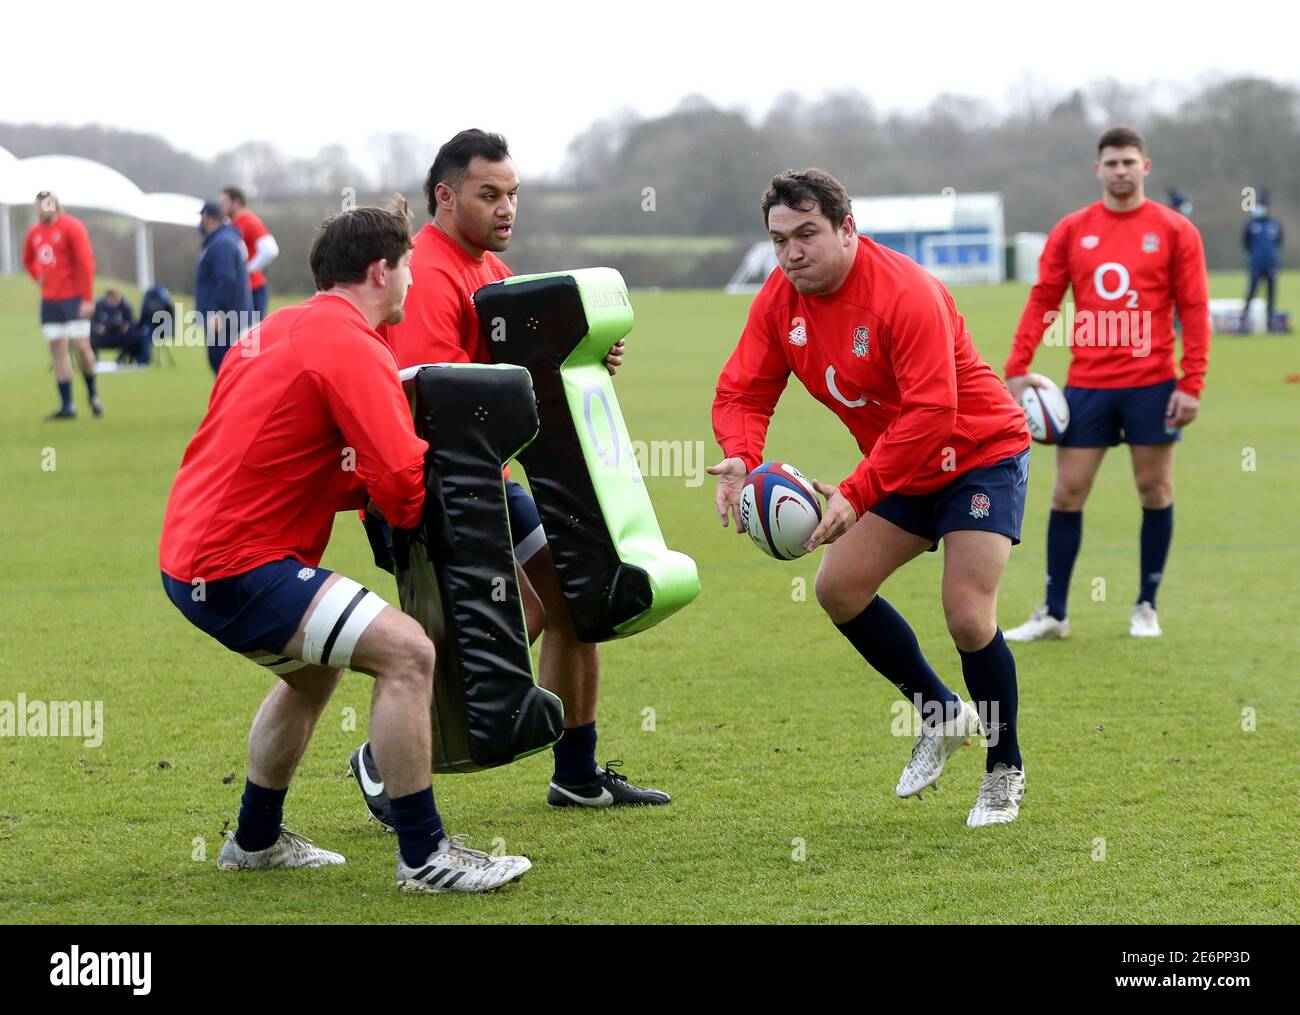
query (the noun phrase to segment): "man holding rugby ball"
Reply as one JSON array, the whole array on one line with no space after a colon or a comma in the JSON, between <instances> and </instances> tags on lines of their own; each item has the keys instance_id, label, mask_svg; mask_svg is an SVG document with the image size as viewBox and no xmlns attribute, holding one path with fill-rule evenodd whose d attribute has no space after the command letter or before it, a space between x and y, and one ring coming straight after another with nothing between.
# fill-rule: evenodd
<instances>
[{"instance_id":1,"label":"man holding rugby ball","mask_svg":"<svg viewBox=\"0 0 1300 1015\"><path fill-rule=\"evenodd\" d=\"M966 823L971 827L1010 822L1017 816L1026 781L1016 733L1017 690L1015 661L996 624L996 593L1013 544L1018 543L1026 493L1029 437L1023 413L992 369L979 357L949 292L915 261L857 234L849 197L838 181L819 169L776 175L761 205L779 263L753 302L745 329L717 384L712 423L725 459L708 471L718 477L716 505L725 527L730 515L743 532L739 506L746 475L760 464L769 421L790 374L843 421L857 441L864 458L839 486L814 483L826 500L823 517L804 548L828 545L814 585L818 602L856 650L916 705L924 721L895 792L908 798L935 784L952 752L983 729L989 741L985 775ZM912 628L877 592L894 570L944 543L943 607L972 701L961 701L924 658Z\"/></svg>"},{"instance_id":2,"label":"man holding rugby ball","mask_svg":"<svg viewBox=\"0 0 1300 1015\"><path fill-rule=\"evenodd\" d=\"M1202 240L1191 219L1144 196L1144 180L1152 168L1141 135L1120 125L1101 135L1094 169L1102 188L1102 199L1065 217L1051 230L1039 263L1039 276L1022 315L1006 367L1007 385L1018 400L1028 386L1041 386L1045 380L1027 369L1048 325L1065 330L1072 358L1065 394L1071 421L1057 449L1057 471L1048 526L1046 601L1023 624L1006 632L1009 641L1060 639L1070 634L1066 608L1070 578L1082 540L1082 511L1107 448L1125 441L1130 447L1134 478L1143 512L1140 534L1140 585L1129 628L1133 637L1161 636L1155 604L1172 538L1174 444L1198 413L1209 349L1208 282ZM1182 377L1174 367L1174 309L1183 329ZM1067 285L1073 293L1072 324L1058 312Z\"/></svg>"}]
</instances>

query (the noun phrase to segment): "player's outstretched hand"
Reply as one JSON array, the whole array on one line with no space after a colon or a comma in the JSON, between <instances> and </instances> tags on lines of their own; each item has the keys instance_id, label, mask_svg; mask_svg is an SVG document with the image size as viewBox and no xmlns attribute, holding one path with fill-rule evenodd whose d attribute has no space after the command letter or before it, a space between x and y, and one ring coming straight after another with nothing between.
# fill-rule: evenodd
<instances>
[{"instance_id":1,"label":"player's outstretched hand","mask_svg":"<svg viewBox=\"0 0 1300 1015\"><path fill-rule=\"evenodd\" d=\"M1019 403L1024 392L1028 387L1045 388L1050 384L1047 378L1035 373L1028 373L1005 380L1013 398Z\"/></svg>"},{"instance_id":2,"label":"player's outstretched hand","mask_svg":"<svg viewBox=\"0 0 1300 1015\"><path fill-rule=\"evenodd\" d=\"M1166 427L1171 428L1181 428L1196 420L1199 409L1199 399L1183 391L1175 390L1169 400L1166 410Z\"/></svg>"},{"instance_id":3,"label":"player's outstretched hand","mask_svg":"<svg viewBox=\"0 0 1300 1015\"><path fill-rule=\"evenodd\" d=\"M832 543L851 528L857 522L857 512L837 487L813 480L813 486L826 500L821 521L803 547L810 552L820 545Z\"/></svg>"},{"instance_id":4,"label":"player's outstretched hand","mask_svg":"<svg viewBox=\"0 0 1300 1015\"><path fill-rule=\"evenodd\" d=\"M740 496L748 471L743 461L737 457L730 457L707 469L708 474L718 477L715 498L715 503L724 528L728 526L728 511L734 517L736 532L740 534L745 532L740 513Z\"/></svg>"},{"instance_id":5,"label":"player's outstretched hand","mask_svg":"<svg viewBox=\"0 0 1300 1015\"><path fill-rule=\"evenodd\" d=\"M611 376L615 374L621 365L625 354L625 340L621 339L611 347L604 361L608 371Z\"/></svg>"}]
</instances>

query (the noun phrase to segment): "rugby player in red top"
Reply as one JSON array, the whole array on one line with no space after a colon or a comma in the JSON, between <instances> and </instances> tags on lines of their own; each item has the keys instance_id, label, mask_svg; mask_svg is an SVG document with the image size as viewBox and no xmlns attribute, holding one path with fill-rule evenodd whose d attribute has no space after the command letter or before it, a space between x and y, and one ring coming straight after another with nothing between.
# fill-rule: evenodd
<instances>
[{"instance_id":1,"label":"rugby player in red top","mask_svg":"<svg viewBox=\"0 0 1300 1015\"><path fill-rule=\"evenodd\" d=\"M477 129L459 132L440 149L424 182L431 221L416 234L412 256L413 289L402 324L385 329L401 368L428 363L491 361L482 339L472 296L479 287L512 275L497 253L508 249L516 216L519 179L504 137ZM565 731L554 748L554 771L546 800L552 805L598 807L629 804L667 805L671 798L663 791L635 786L608 765L601 769L596 762L596 710L599 680L598 646L577 640L536 506L520 483L507 481L507 500L530 636L543 631L539 665L539 683L562 699ZM389 824L382 778L365 743L353 752L349 762L373 817L385 825ZM613 375L623 360L624 344L621 339L607 354L606 367Z\"/></svg>"},{"instance_id":2,"label":"rugby player in red top","mask_svg":"<svg viewBox=\"0 0 1300 1015\"><path fill-rule=\"evenodd\" d=\"M399 841L397 884L403 891L486 891L519 877L531 866L524 857L491 857L445 836L431 790L431 703L434 648L418 622L354 581L318 566L337 512L370 506L399 527L415 527L422 518L425 442L417 438L391 351L374 329L400 319L409 284L409 213L402 200L395 211L359 208L326 219L312 245L310 262L318 293L306 303L280 312L242 340L257 354L229 358L215 383L206 416L186 450L164 517L160 555L163 584L170 599L191 623L279 678L255 716L249 737L248 774L237 828L220 850L219 870L337 865L345 859L281 827L283 800L321 713L346 668L375 677L370 729L373 746L390 786L392 817Z\"/></svg>"},{"instance_id":3,"label":"rugby player in red top","mask_svg":"<svg viewBox=\"0 0 1300 1015\"><path fill-rule=\"evenodd\" d=\"M713 427L725 459L708 471L718 477L716 505L725 527L730 515L743 532L738 502L747 473L761 463L769 420L791 373L850 429L864 457L840 485L815 484L827 501L822 519L805 547L828 545L814 584L819 604L861 655L915 704L924 721L896 790L901 798L918 794L938 780L948 756L984 726L988 736L986 771L966 823L972 827L1014 821L1026 783L1016 732L1017 692L1015 661L996 624L996 593L1013 544L1018 543L1026 493L1029 437L1022 412L975 348L950 294L933 276L907 257L857 235L848 194L834 178L816 168L776 175L761 205L779 264L756 296L739 343L721 373L713 406ZM877 593L894 570L943 541L942 605L974 707L951 691L928 664L907 621Z\"/></svg>"},{"instance_id":4,"label":"rugby player in red top","mask_svg":"<svg viewBox=\"0 0 1300 1015\"><path fill-rule=\"evenodd\" d=\"M259 216L247 209L244 194L240 188L232 186L224 189L219 198L220 209L240 234L246 249L247 267L256 321L267 317L269 303L269 288L263 271L279 254L278 244Z\"/></svg>"},{"instance_id":5,"label":"rugby player in red top","mask_svg":"<svg viewBox=\"0 0 1300 1015\"><path fill-rule=\"evenodd\" d=\"M1066 609L1070 579L1081 541L1083 508L1108 446L1128 443L1143 516L1140 535L1140 583L1129 627L1132 637L1160 636L1155 602L1172 538L1174 444L1197 415L1207 366L1209 345L1208 280L1201 236L1189 218L1144 197L1144 179L1152 169L1141 135L1123 126L1109 129L1100 137L1095 172L1102 186L1102 199L1063 218L1051 231L1039 263L1039 276L1019 323L1004 374L1015 398L1043 379L1027 370L1045 331L1070 344L1072 356L1065 392L1071 420L1056 452L1057 470L1048 525L1046 601L1025 623L1005 633L1013 642L1064 638L1070 633ZM1177 310L1184 335L1180 379L1175 366L1173 311ZM1074 321L1058 312L1067 285L1072 289Z\"/></svg>"},{"instance_id":6,"label":"rugby player in red top","mask_svg":"<svg viewBox=\"0 0 1300 1015\"><path fill-rule=\"evenodd\" d=\"M96 361L91 341L90 322L94 307L93 289L95 273L95 260L86 229L80 220L62 211L56 196L44 190L34 200L39 221L26 233L22 256L24 267L41 288L40 322L50 351L61 407L46 417L50 420L75 418L76 412L72 394L72 367L68 349L69 339L75 346L93 414L98 417L103 415L103 407L97 392Z\"/></svg>"}]
</instances>

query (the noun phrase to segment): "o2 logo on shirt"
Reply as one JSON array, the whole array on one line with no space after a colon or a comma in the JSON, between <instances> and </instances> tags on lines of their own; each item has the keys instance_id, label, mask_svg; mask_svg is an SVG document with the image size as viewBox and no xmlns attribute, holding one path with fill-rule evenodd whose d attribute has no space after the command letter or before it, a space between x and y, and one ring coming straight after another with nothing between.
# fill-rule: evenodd
<instances>
[{"instance_id":1,"label":"o2 logo on shirt","mask_svg":"<svg viewBox=\"0 0 1300 1015\"><path fill-rule=\"evenodd\" d=\"M1126 297L1125 307L1137 309L1139 296L1137 290L1130 287L1131 276L1128 269L1118 261L1109 261L1098 265L1094 273L1093 281L1094 289L1101 298L1114 301ZM1113 275L1114 286L1107 285Z\"/></svg>"}]
</instances>

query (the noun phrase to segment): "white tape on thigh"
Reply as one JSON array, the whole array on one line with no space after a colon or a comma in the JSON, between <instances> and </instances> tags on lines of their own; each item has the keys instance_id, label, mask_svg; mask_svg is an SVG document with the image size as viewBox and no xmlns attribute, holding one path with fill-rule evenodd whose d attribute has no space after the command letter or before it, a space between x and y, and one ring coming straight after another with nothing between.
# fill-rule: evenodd
<instances>
[{"instance_id":1,"label":"white tape on thigh","mask_svg":"<svg viewBox=\"0 0 1300 1015\"><path fill-rule=\"evenodd\" d=\"M252 660L272 673L279 675L293 672L306 667L308 663L291 657L267 654L262 656L252 657Z\"/></svg>"},{"instance_id":2,"label":"white tape on thigh","mask_svg":"<svg viewBox=\"0 0 1300 1015\"><path fill-rule=\"evenodd\" d=\"M68 338L68 327L66 323L47 323L41 325L43 335L48 342L56 341Z\"/></svg>"},{"instance_id":3,"label":"white tape on thigh","mask_svg":"<svg viewBox=\"0 0 1300 1015\"><path fill-rule=\"evenodd\" d=\"M547 545L547 537L543 527L540 523L531 533L526 536L515 546L514 550L517 562L521 565L526 563L539 551Z\"/></svg>"},{"instance_id":4,"label":"white tape on thigh","mask_svg":"<svg viewBox=\"0 0 1300 1015\"><path fill-rule=\"evenodd\" d=\"M68 339L89 339L91 332L91 321L88 319L81 319L66 323Z\"/></svg>"},{"instance_id":5,"label":"white tape on thigh","mask_svg":"<svg viewBox=\"0 0 1300 1015\"><path fill-rule=\"evenodd\" d=\"M383 599L350 578L341 577L329 589L314 610L304 629L303 658L312 663L339 668L349 668L354 648L371 622L387 605Z\"/></svg>"}]
</instances>

